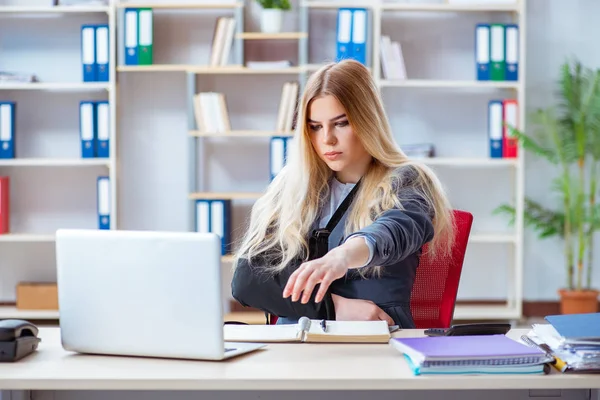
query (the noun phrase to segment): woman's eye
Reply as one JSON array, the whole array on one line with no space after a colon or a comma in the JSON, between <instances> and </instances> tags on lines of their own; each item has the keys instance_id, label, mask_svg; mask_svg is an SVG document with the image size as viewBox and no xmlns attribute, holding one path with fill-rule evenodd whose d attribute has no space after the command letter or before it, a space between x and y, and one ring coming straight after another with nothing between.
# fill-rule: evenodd
<instances>
[{"instance_id":1,"label":"woman's eye","mask_svg":"<svg viewBox=\"0 0 600 400\"><path fill-rule=\"evenodd\" d=\"M337 123L336 122L336 126L340 127L344 127L348 125L348 121L341 121Z\"/></svg>"},{"instance_id":2,"label":"woman's eye","mask_svg":"<svg viewBox=\"0 0 600 400\"><path fill-rule=\"evenodd\" d=\"M310 130L315 131L319 130L322 127L319 125L309 125L310 129Z\"/></svg>"}]
</instances>

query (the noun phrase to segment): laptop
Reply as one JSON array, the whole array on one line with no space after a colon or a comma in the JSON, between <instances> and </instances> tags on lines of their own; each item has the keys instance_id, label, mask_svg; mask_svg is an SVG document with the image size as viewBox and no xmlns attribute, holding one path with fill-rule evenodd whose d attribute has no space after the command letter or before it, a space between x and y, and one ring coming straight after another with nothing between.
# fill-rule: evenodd
<instances>
[{"instance_id":1,"label":"laptop","mask_svg":"<svg viewBox=\"0 0 600 400\"><path fill-rule=\"evenodd\" d=\"M56 232L56 249L59 319L62 347L67 350L80 353L206 360L223 360L262 348L265 344L243 343L225 343L223 328L224 322L221 271L221 238L213 233L61 229Z\"/></svg>"}]
</instances>

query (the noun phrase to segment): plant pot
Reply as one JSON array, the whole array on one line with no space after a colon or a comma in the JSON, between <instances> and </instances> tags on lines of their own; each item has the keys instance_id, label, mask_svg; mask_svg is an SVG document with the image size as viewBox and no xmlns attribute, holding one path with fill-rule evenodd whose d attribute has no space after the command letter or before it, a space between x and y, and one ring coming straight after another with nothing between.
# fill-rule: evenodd
<instances>
[{"instance_id":1,"label":"plant pot","mask_svg":"<svg viewBox=\"0 0 600 400\"><path fill-rule=\"evenodd\" d=\"M282 28L283 16L283 10L279 9L262 9L261 16L261 31L264 33L277 33L281 32Z\"/></svg>"},{"instance_id":2,"label":"plant pot","mask_svg":"<svg viewBox=\"0 0 600 400\"><path fill-rule=\"evenodd\" d=\"M559 291L560 299L560 310L561 314L593 313L598 312L598 297L600 292L596 290L570 290L560 289Z\"/></svg>"}]
</instances>

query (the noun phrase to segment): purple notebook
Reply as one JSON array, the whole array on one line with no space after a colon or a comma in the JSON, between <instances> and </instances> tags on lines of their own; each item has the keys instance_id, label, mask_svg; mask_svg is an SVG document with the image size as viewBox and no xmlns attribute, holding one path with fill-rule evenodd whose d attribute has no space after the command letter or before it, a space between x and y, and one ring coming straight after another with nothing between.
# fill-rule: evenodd
<instances>
[{"instance_id":1,"label":"purple notebook","mask_svg":"<svg viewBox=\"0 0 600 400\"><path fill-rule=\"evenodd\" d=\"M499 364L525 364L543 362L548 358L542 350L522 344L504 335L492 335L450 336L407 338L393 338L390 343L395 348L408 356L417 364L440 361L460 364L465 361L485 360L490 363L495 361Z\"/></svg>"}]
</instances>

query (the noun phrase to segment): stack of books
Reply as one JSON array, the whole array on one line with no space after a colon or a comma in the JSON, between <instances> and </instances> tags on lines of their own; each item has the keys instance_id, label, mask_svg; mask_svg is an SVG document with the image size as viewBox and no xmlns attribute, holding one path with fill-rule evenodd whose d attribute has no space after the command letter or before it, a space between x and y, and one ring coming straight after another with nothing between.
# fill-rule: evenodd
<instances>
[{"instance_id":1,"label":"stack of books","mask_svg":"<svg viewBox=\"0 0 600 400\"><path fill-rule=\"evenodd\" d=\"M554 360L543 350L536 347L530 347L504 335L489 335L448 336L432 337L404 338L394 338L390 340L390 345L404 355L414 375L431 374L541 374L548 373L550 368L546 365Z\"/></svg>"}]
</instances>

